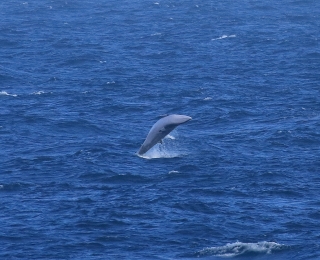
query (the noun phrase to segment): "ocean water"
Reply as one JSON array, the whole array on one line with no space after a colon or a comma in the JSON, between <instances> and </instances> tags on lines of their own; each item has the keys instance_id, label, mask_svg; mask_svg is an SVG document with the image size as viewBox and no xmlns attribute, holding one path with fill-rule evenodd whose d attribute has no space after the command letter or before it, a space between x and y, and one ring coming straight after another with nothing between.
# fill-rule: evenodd
<instances>
[{"instance_id":1,"label":"ocean water","mask_svg":"<svg viewBox=\"0 0 320 260\"><path fill-rule=\"evenodd\" d=\"M175 1L163 0L119 1L14 0L0 2L0 259L265 259L320 259L320 3L315 0L258 1L254 0L234 1ZM175 130L142 158L136 154L151 127L162 114L186 114L193 119Z\"/></svg>"}]
</instances>

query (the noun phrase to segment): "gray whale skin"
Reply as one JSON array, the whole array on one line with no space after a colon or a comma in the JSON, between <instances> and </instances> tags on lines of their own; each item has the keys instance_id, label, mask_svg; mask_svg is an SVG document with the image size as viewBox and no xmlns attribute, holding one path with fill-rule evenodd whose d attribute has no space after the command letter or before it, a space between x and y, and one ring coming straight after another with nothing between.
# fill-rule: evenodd
<instances>
[{"instance_id":1,"label":"gray whale skin","mask_svg":"<svg viewBox=\"0 0 320 260\"><path fill-rule=\"evenodd\" d=\"M163 117L159 120L153 125L148 134L144 142L138 152L139 156L144 154L149 150L156 144L163 141L161 140L167 135L175 128L179 125L184 123L192 119L191 117L185 115L181 115L174 114Z\"/></svg>"}]
</instances>

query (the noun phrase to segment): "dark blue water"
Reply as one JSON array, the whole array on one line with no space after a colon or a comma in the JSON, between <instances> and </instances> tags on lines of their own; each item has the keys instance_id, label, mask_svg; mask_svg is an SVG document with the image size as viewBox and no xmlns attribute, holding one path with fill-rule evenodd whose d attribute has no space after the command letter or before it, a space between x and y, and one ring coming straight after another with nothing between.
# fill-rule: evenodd
<instances>
[{"instance_id":1,"label":"dark blue water","mask_svg":"<svg viewBox=\"0 0 320 260\"><path fill-rule=\"evenodd\" d=\"M320 2L311 0L259 1L118 1L112 0L84 1L15 1L0 2L0 259L220 259L226 257L241 259L320 259L320 32ZM158 116L172 113L190 115L193 120L177 128L162 144L156 145L144 159L135 155Z\"/></svg>"}]
</instances>

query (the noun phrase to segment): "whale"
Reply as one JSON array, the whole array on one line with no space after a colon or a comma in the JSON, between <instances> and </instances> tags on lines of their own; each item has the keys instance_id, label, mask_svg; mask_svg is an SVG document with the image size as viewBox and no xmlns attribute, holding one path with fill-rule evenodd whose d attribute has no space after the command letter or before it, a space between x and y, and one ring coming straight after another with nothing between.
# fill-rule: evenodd
<instances>
[{"instance_id":1,"label":"whale","mask_svg":"<svg viewBox=\"0 0 320 260\"><path fill-rule=\"evenodd\" d=\"M192 117L184 115L172 114L171 115L167 115L160 119L153 125L148 134L145 140L141 146L138 152L138 155L142 155L149 151L152 147L158 143L162 143L162 139L178 126L182 124L187 122L192 119Z\"/></svg>"}]
</instances>

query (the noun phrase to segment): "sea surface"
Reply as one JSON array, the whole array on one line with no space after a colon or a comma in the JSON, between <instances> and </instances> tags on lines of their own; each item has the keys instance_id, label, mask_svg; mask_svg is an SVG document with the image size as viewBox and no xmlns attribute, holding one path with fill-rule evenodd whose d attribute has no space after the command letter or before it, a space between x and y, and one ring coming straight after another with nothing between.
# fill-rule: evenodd
<instances>
[{"instance_id":1,"label":"sea surface","mask_svg":"<svg viewBox=\"0 0 320 260\"><path fill-rule=\"evenodd\" d=\"M320 0L259 1L255 0L232 1L106 0L13 0L0 2L0 259L166 259L320 259ZM142 157L137 152L153 124L164 114L181 114L191 116L192 120L176 128L171 134Z\"/></svg>"}]
</instances>

